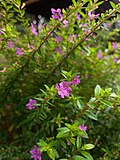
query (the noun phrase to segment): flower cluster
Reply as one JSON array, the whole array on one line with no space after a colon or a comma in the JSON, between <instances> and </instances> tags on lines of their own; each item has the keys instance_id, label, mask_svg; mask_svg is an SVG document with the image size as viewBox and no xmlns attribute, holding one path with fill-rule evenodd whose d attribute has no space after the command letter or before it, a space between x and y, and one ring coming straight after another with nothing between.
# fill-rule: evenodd
<instances>
[{"instance_id":1,"label":"flower cluster","mask_svg":"<svg viewBox=\"0 0 120 160\"><path fill-rule=\"evenodd\" d=\"M42 160L41 154L43 153L38 149L38 148L35 144L34 146L34 150L33 148L30 152L30 154L32 154L31 158L35 160Z\"/></svg>"},{"instance_id":2,"label":"flower cluster","mask_svg":"<svg viewBox=\"0 0 120 160\"><path fill-rule=\"evenodd\" d=\"M16 54L18 55L22 55L24 53L20 50L22 49L18 47L16 49Z\"/></svg>"},{"instance_id":3,"label":"flower cluster","mask_svg":"<svg viewBox=\"0 0 120 160\"><path fill-rule=\"evenodd\" d=\"M34 106L37 102L38 101L31 99L29 99L29 103L26 104L26 107L30 110L34 109L36 107Z\"/></svg>"},{"instance_id":4,"label":"flower cluster","mask_svg":"<svg viewBox=\"0 0 120 160\"><path fill-rule=\"evenodd\" d=\"M92 11L91 11L87 13L89 14L88 15L91 22L92 20L97 18L100 14L96 14L96 15L92 13Z\"/></svg>"},{"instance_id":5,"label":"flower cluster","mask_svg":"<svg viewBox=\"0 0 120 160\"><path fill-rule=\"evenodd\" d=\"M79 126L79 128L82 132L82 130L85 131L87 130L87 126L84 125L84 122L83 124Z\"/></svg>"},{"instance_id":6,"label":"flower cluster","mask_svg":"<svg viewBox=\"0 0 120 160\"><path fill-rule=\"evenodd\" d=\"M115 50L117 50L118 46L117 42L112 42L112 48Z\"/></svg>"},{"instance_id":7,"label":"flower cluster","mask_svg":"<svg viewBox=\"0 0 120 160\"><path fill-rule=\"evenodd\" d=\"M62 18L61 9L58 8L56 11L53 7L51 10L52 14L52 18L56 20L58 19L59 20Z\"/></svg>"},{"instance_id":8,"label":"flower cluster","mask_svg":"<svg viewBox=\"0 0 120 160\"><path fill-rule=\"evenodd\" d=\"M80 76L79 75L75 77L74 77L71 82L67 82L63 81L60 83L55 85L56 89L57 89L58 93L62 99L63 98L66 97L64 96L68 97L70 92L72 91L71 85L75 85L75 86L79 84L80 82L80 78L79 80Z\"/></svg>"}]
</instances>

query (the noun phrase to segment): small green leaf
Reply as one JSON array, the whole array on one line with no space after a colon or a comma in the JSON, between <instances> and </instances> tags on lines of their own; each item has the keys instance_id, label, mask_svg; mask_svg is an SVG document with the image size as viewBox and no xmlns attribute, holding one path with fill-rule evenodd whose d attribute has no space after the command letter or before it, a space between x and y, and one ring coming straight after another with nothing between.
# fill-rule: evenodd
<instances>
[{"instance_id":1,"label":"small green leaf","mask_svg":"<svg viewBox=\"0 0 120 160\"><path fill-rule=\"evenodd\" d=\"M100 102L104 105L110 107L113 105L107 100L101 99Z\"/></svg>"},{"instance_id":2,"label":"small green leaf","mask_svg":"<svg viewBox=\"0 0 120 160\"><path fill-rule=\"evenodd\" d=\"M82 155L86 157L87 159L88 160L93 160L93 158L88 152L84 151L80 151Z\"/></svg>"},{"instance_id":3,"label":"small green leaf","mask_svg":"<svg viewBox=\"0 0 120 160\"><path fill-rule=\"evenodd\" d=\"M110 1L110 4L114 10L116 8L116 4L114 2Z\"/></svg>"},{"instance_id":4,"label":"small green leaf","mask_svg":"<svg viewBox=\"0 0 120 160\"><path fill-rule=\"evenodd\" d=\"M72 157L72 160L85 160L87 159L83 157L78 155L76 155Z\"/></svg>"},{"instance_id":5,"label":"small green leaf","mask_svg":"<svg viewBox=\"0 0 120 160\"><path fill-rule=\"evenodd\" d=\"M87 110L85 113L88 117L94 120L98 120L95 114L90 111Z\"/></svg>"},{"instance_id":6,"label":"small green leaf","mask_svg":"<svg viewBox=\"0 0 120 160\"><path fill-rule=\"evenodd\" d=\"M95 88L94 92L95 96L95 98L99 98L101 92L101 88L98 84Z\"/></svg>"},{"instance_id":7,"label":"small green leaf","mask_svg":"<svg viewBox=\"0 0 120 160\"><path fill-rule=\"evenodd\" d=\"M79 109L82 109L83 107L83 102L82 101L77 99L77 105Z\"/></svg>"},{"instance_id":8,"label":"small green leaf","mask_svg":"<svg viewBox=\"0 0 120 160\"><path fill-rule=\"evenodd\" d=\"M57 134L56 138L60 138L65 137L69 134L70 130L70 129L66 127L62 127L60 132Z\"/></svg>"},{"instance_id":9,"label":"small green leaf","mask_svg":"<svg viewBox=\"0 0 120 160\"><path fill-rule=\"evenodd\" d=\"M94 148L94 145L92 144L85 144L83 147L82 145L82 149L85 150L89 150Z\"/></svg>"},{"instance_id":10,"label":"small green leaf","mask_svg":"<svg viewBox=\"0 0 120 160\"><path fill-rule=\"evenodd\" d=\"M76 1L74 0L72 0L72 1L74 5L75 8L77 5Z\"/></svg>"},{"instance_id":11,"label":"small green leaf","mask_svg":"<svg viewBox=\"0 0 120 160\"><path fill-rule=\"evenodd\" d=\"M79 135L85 138L88 138L88 136L86 132L82 130L80 130L78 134Z\"/></svg>"},{"instance_id":12,"label":"small green leaf","mask_svg":"<svg viewBox=\"0 0 120 160\"><path fill-rule=\"evenodd\" d=\"M49 157L53 160L55 160L55 153L53 149L51 148L47 150L47 153Z\"/></svg>"},{"instance_id":13,"label":"small green leaf","mask_svg":"<svg viewBox=\"0 0 120 160\"><path fill-rule=\"evenodd\" d=\"M82 141L80 134L79 136L78 134L76 143L77 149L80 149Z\"/></svg>"}]
</instances>

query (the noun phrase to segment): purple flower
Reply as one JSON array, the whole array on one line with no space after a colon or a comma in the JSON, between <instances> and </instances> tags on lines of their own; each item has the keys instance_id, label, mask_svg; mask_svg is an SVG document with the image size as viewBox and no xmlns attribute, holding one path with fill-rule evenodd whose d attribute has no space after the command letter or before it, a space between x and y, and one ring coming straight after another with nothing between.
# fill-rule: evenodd
<instances>
[{"instance_id":1,"label":"purple flower","mask_svg":"<svg viewBox=\"0 0 120 160\"><path fill-rule=\"evenodd\" d=\"M14 47L14 43L12 41L8 41L8 45L7 48L13 48Z\"/></svg>"},{"instance_id":2,"label":"purple flower","mask_svg":"<svg viewBox=\"0 0 120 160\"><path fill-rule=\"evenodd\" d=\"M112 42L112 47L115 51L118 47L118 46L117 42Z\"/></svg>"},{"instance_id":3,"label":"purple flower","mask_svg":"<svg viewBox=\"0 0 120 160\"><path fill-rule=\"evenodd\" d=\"M16 54L18 55L22 55L23 53L21 50L21 48L16 48Z\"/></svg>"},{"instance_id":4,"label":"purple flower","mask_svg":"<svg viewBox=\"0 0 120 160\"><path fill-rule=\"evenodd\" d=\"M96 15L92 13L92 11L90 11L89 13L88 11L88 15L90 20L91 21L99 16L101 14L96 14Z\"/></svg>"},{"instance_id":5,"label":"purple flower","mask_svg":"<svg viewBox=\"0 0 120 160\"><path fill-rule=\"evenodd\" d=\"M34 145L34 150L33 148L30 152L30 154L32 154L31 158L35 160L42 160L42 155L41 157L42 152L40 151L36 145Z\"/></svg>"},{"instance_id":6,"label":"purple flower","mask_svg":"<svg viewBox=\"0 0 120 160\"><path fill-rule=\"evenodd\" d=\"M60 47L56 47L55 50L57 53L62 54L62 51Z\"/></svg>"},{"instance_id":7,"label":"purple flower","mask_svg":"<svg viewBox=\"0 0 120 160\"><path fill-rule=\"evenodd\" d=\"M58 36L56 36L55 39L57 43L61 42L62 41L62 37Z\"/></svg>"},{"instance_id":8,"label":"purple flower","mask_svg":"<svg viewBox=\"0 0 120 160\"><path fill-rule=\"evenodd\" d=\"M102 59L102 55L101 50L100 52L99 50L97 55L98 59Z\"/></svg>"},{"instance_id":9,"label":"purple flower","mask_svg":"<svg viewBox=\"0 0 120 160\"><path fill-rule=\"evenodd\" d=\"M68 20L63 20L63 26L65 29L68 25Z\"/></svg>"},{"instance_id":10,"label":"purple flower","mask_svg":"<svg viewBox=\"0 0 120 160\"><path fill-rule=\"evenodd\" d=\"M34 25L35 24L31 23L31 27L32 33L36 35L37 37L38 34L37 30Z\"/></svg>"},{"instance_id":11,"label":"purple flower","mask_svg":"<svg viewBox=\"0 0 120 160\"><path fill-rule=\"evenodd\" d=\"M118 62L118 58L116 57L115 56L113 60L116 64Z\"/></svg>"},{"instance_id":12,"label":"purple flower","mask_svg":"<svg viewBox=\"0 0 120 160\"><path fill-rule=\"evenodd\" d=\"M58 91L58 93L62 99L63 98L66 96L67 98L69 96L69 92L72 91L71 86L70 88L71 82L67 82L63 81L61 83L57 84L55 85L57 86L55 86Z\"/></svg>"},{"instance_id":13,"label":"purple flower","mask_svg":"<svg viewBox=\"0 0 120 160\"><path fill-rule=\"evenodd\" d=\"M30 99L29 98L29 103L26 104L26 107L30 110L34 109L36 106L33 106L38 102L36 100Z\"/></svg>"},{"instance_id":14,"label":"purple flower","mask_svg":"<svg viewBox=\"0 0 120 160\"><path fill-rule=\"evenodd\" d=\"M75 86L78 85L80 82L80 75L77 75L74 79L73 77L72 84L74 84Z\"/></svg>"},{"instance_id":15,"label":"purple flower","mask_svg":"<svg viewBox=\"0 0 120 160\"><path fill-rule=\"evenodd\" d=\"M85 131L87 130L87 126L84 125L84 122L83 124L79 126L79 128L82 132L82 130Z\"/></svg>"},{"instance_id":16,"label":"purple flower","mask_svg":"<svg viewBox=\"0 0 120 160\"><path fill-rule=\"evenodd\" d=\"M76 15L77 20L81 20L80 14L77 12Z\"/></svg>"},{"instance_id":17,"label":"purple flower","mask_svg":"<svg viewBox=\"0 0 120 160\"><path fill-rule=\"evenodd\" d=\"M61 9L58 8L56 11L53 7L51 10L52 14L52 18L56 20L59 19L57 20L61 19L62 15L61 13Z\"/></svg>"}]
</instances>

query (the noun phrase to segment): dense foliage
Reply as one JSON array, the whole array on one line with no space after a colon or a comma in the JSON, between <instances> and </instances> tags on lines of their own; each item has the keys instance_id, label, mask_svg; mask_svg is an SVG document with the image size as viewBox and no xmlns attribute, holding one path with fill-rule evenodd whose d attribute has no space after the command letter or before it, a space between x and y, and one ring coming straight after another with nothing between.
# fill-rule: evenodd
<instances>
[{"instance_id":1,"label":"dense foliage","mask_svg":"<svg viewBox=\"0 0 120 160\"><path fill-rule=\"evenodd\" d=\"M120 80L119 76L120 72L120 43L119 39L120 27L113 27L120 18L120 15L114 15L120 11L120 6L110 2L114 9L108 11L104 14L98 15L94 15L92 11L101 3L94 2L86 0L76 2L73 0L73 6L70 6L67 10L51 9L51 17L50 21L46 23L42 23L42 19L37 27L34 20L32 23L26 18L24 8L22 8L19 0L12 1L6 0L1 2L0 23L0 112L0 159L19 160L26 160L30 159L39 160L59 159L64 160L114 160L120 158L120 125L120 88L119 90ZM83 6L88 2L87 7L83 10Z\"/></svg>"}]
</instances>

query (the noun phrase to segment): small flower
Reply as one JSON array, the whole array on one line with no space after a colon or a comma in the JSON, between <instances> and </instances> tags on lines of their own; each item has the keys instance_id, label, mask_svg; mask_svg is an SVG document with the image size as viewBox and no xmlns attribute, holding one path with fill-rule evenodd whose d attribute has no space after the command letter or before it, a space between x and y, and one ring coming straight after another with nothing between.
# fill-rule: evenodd
<instances>
[{"instance_id":1,"label":"small flower","mask_svg":"<svg viewBox=\"0 0 120 160\"><path fill-rule=\"evenodd\" d=\"M57 86L55 86L58 91L58 93L62 99L63 98L66 96L67 98L69 96L69 92L72 91L71 86L70 88L71 82L67 82L63 81L61 83L57 84L55 85Z\"/></svg>"},{"instance_id":2,"label":"small flower","mask_svg":"<svg viewBox=\"0 0 120 160\"><path fill-rule=\"evenodd\" d=\"M55 50L57 53L62 54L62 51L60 47L56 47Z\"/></svg>"},{"instance_id":3,"label":"small flower","mask_svg":"<svg viewBox=\"0 0 120 160\"><path fill-rule=\"evenodd\" d=\"M31 158L35 160L42 160L42 155L41 157L42 152L40 151L36 145L34 145L34 150L33 148L30 152L30 154L32 154Z\"/></svg>"},{"instance_id":4,"label":"small flower","mask_svg":"<svg viewBox=\"0 0 120 160\"><path fill-rule=\"evenodd\" d=\"M74 84L75 86L78 85L80 82L80 75L77 75L74 79L73 77L72 84Z\"/></svg>"},{"instance_id":5,"label":"small flower","mask_svg":"<svg viewBox=\"0 0 120 160\"><path fill-rule=\"evenodd\" d=\"M59 19L57 20L61 19L62 15L61 13L61 9L59 7L56 11L53 7L51 10L52 14L52 18L56 20Z\"/></svg>"},{"instance_id":6,"label":"small flower","mask_svg":"<svg viewBox=\"0 0 120 160\"><path fill-rule=\"evenodd\" d=\"M116 64L118 62L118 58L116 57L115 56L113 60Z\"/></svg>"},{"instance_id":7,"label":"small flower","mask_svg":"<svg viewBox=\"0 0 120 160\"><path fill-rule=\"evenodd\" d=\"M23 53L21 50L21 48L16 48L17 51L16 52L17 55L22 55Z\"/></svg>"},{"instance_id":8,"label":"small flower","mask_svg":"<svg viewBox=\"0 0 120 160\"><path fill-rule=\"evenodd\" d=\"M7 48L13 48L14 47L14 43L12 41L8 41L8 45Z\"/></svg>"},{"instance_id":9,"label":"small flower","mask_svg":"<svg viewBox=\"0 0 120 160\"><path fill-rule=\"evenodd\" d=\"M37 37L38 34L37 30L34 25L35 24L31 23L31 27L32 33L36 35Z\"/></svg>"},{"instance_id":10,"label":"small flower","mask_svg":"<svg viewBox=\"0 0 120 160\"><path fill-rule=\"evenodd\" d=\"M68 20L63 20L63 26L65 29L68 25Z\"/></svg>"},{"instance_id":11,"label":"small flower","mask_svg":"<svg viewBox=\"0 0 120 160\"><path fill-rule=\"evenodd\" d=\"M96 14L96 15L92 13L92 11L90 11L89 13L88 11L88 15L90 20L91 21L99 16L101 14Z\"/></svg>"},{"instance_id":12,"label":"small flower","mask_svg":"<svg viewBox=\"0 0 120 160\"><path fill-rule=\"evenodd\" d=\"M33 106L38 102L36 100L30 99L29 98L29 103L26 104L26 107L30 110L34 109L36 106Z\"/></svg>"},{"instance_id":13,"label":"small flower","mask_svg":"<svg viewBox=\"0 0 120 160\"><path fill-rule=\"evenodd\" d=\"M98 59L102 59L102 55L101 50L100 52L99 50L97 55Z\"/></svg>"},{"instance_id":14,"label":"small flower","mask_svg":"<svg viewBox=\"0 0 120 160\"><path fill-rule=\"evenodd\" d=\"M77 12L76 15L77 20L81 20L80 14Z\"/></svg>"},{"instance_id":15,"label":"small flower","mask_svg":"<svg viewBox=\"0 0 120 160\"><path fill-rule=\"evenodd\" d=\"M118 46L117 42L112 42L112 47L115 51L118 47Z\"/></svg>"},{"instance_id":16,"label":"small flower","mask_svg":"<svg viewBox=\"0 0 120 160\"><path fill-rule=\"evenodd\" d=\"M58 36L56 36L55 39L57 43L61 42L62 41L62 37Z\"/></svg>"},{"instance_id":17,"label":"small flower","mask_svg":"<svg viewBox=\"0 0 120 160\"><path fill-rule=\"evenodd\" d=\"M83 124L79 126L79 128L82 132L82 130L85 131L87 130L87 126L84 125L84 122Z\"/></svg>"}]
</instances>

